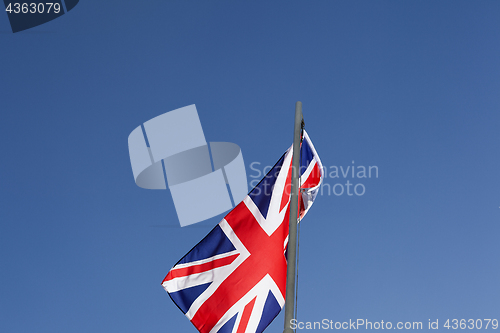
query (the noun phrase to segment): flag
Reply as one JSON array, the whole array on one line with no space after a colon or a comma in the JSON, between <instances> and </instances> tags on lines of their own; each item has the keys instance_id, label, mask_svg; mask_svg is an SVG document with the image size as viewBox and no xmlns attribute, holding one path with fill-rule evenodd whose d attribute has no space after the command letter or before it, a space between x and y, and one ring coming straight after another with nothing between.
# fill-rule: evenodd
<instances>
[{"instance_id":1,"label":"flag","mask_svg":"<svg viewBox=\"0 0 500 333\"><path fill-rule=\"evenodd\" d=\"M169 272L161 284L179 308L201 333L261 333L279 313L285 302L287 266L286 251L288 241L289 211L292 165L292 147L290 147L257 186L199 243L180 260ZM311 206L318 192L323 173L321 162L307 133L303 131L300 159L300 180L299 213L302 218Z\"/></svg>"}]
</instances>

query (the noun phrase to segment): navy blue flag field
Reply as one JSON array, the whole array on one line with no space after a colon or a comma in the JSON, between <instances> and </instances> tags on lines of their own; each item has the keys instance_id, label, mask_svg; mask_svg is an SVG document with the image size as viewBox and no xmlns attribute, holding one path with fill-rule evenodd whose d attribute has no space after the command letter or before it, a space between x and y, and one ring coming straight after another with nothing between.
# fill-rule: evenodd
<instances>
[{"instance_id":1,"label":"navy blue flag field","mask_svg":"<svg viewBox=\"0 0 500 333\"><path fill-rule=\"evenodd\" d=\"M172 268L161 284L179 308L201 333L262 332L280 312L285 302L286 276L287 267L286 252L288 241L288 230L292 159L292 147L290 147L257 186L199 243ZM300 164L300 179L299 214L301 219L310 208L318 192L323 176L323 167L308 134L304 131L301 145Z\"/></svg>"}]
</instances>

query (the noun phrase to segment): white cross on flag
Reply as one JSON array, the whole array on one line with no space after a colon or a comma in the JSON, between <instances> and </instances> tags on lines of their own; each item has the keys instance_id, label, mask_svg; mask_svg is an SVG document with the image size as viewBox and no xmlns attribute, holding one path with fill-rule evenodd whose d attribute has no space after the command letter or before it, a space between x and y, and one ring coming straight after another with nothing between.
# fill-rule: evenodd
<instances>
[{"instance_id":1,"label":"white cross on flag","mask_svg":"<svg viewBox=\"0 0 500 333\"><path fill-rule=\"evenodd\" d=\"M292 165L292 147L290 147L257 186L199 243L170 270L162 283L171 298L181 310L201 333L261 333L279 313L285 302L286 276L287 272L286 251L288 242L289 212ZM305 215L315 198L323 177L323 169L318 155L307 133L303 131L300 158L300 180L299 213L301 218Z\"/></svg>"}]
</instances>

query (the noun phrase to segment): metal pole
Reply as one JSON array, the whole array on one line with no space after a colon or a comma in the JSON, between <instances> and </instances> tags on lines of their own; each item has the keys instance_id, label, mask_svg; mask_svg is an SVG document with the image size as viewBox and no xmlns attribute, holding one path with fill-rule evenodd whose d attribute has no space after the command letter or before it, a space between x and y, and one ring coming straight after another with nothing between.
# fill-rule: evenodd
<instances>
[{"instance_id":1,"label":"metal pole","mask_svg":"<svg viewBox=\"0 0 500 333\"><path fill-rule=\"evenodd\" d=\"M293 163L292 168L291 191L289 225L289 236L287 254L287 278L285 304L285 320L283 333L293 333L293 331L290 327L290 323L294 316L294 297L295 287L296 265L296 244L297 232L298 210L298 195L299 190L298 185L300 158L300 143L301 127L303 119L302 110L302 104L299 100L296 104L293 146Z\"/></svg>"}]
</instances>

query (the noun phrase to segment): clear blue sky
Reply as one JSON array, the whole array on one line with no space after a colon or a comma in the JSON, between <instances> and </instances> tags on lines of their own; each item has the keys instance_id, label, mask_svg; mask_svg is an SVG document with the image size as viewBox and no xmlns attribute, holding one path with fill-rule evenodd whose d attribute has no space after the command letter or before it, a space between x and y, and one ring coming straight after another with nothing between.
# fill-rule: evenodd
<instances>
[{"instance_id":1,"label":"clear blue sky","mask_svg":"<svg viewBox=\"0 0 500 333\"><path fill-rule=\"evenodd\" d=\"M256 174L249 164L273 165L292 141L294 104L302 100L306 126L325 167L378 166L378 178L326 178L326 184L362 183L366 190L364 196L321 194L302 223L300 244L299 321L366 319L373 321L422 321L426 329L428 320L500 318L500 2L494 1L118 1L81 1L70 13L38 27L12 35L6 14L0 14L0 154L0 332L197 332L159 285L170 268L224 216L181 229L169 191L143 190L135 185L128 155L127 136L136 126L162 113L196 103L207 141L232 141L241 147L249 176ZM282 332L282 312L266 332Z\"/></svg>"}]
</instances>

